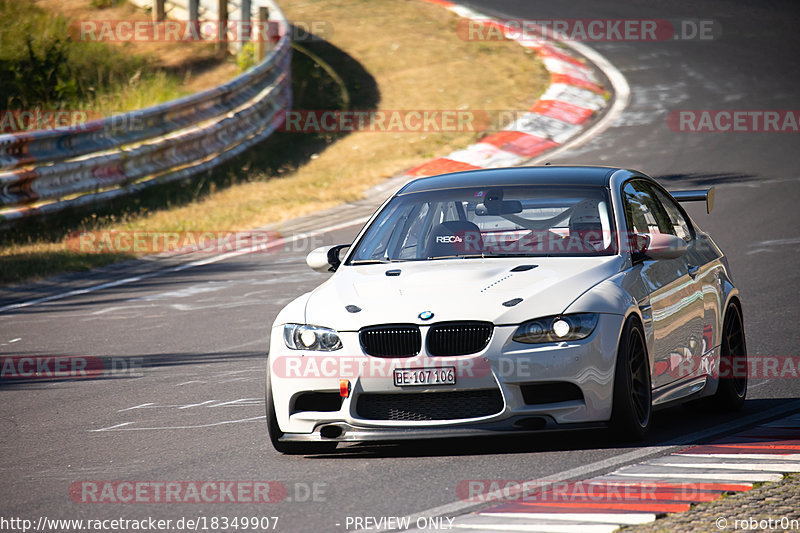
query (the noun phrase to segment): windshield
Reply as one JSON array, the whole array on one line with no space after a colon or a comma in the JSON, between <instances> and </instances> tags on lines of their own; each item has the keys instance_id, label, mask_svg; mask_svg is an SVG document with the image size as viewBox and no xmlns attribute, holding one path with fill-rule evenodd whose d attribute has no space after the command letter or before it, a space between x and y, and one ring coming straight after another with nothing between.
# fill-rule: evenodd
<instances>
[{"instance_id":1,"label":"windshield","mask_svg":"<svg viewBox=\"0 0 800 533\"><path fill-rule=\"evenodd\" d=\"M592 256L616 254L616 247L607 189L600 187L576 187L511 186L507 187L465 188L404 194L393 198L379 214L359 241L347 264L362 264L379 262L446 259L451 258L527 256Z\"/></svg>"}]
</instances>

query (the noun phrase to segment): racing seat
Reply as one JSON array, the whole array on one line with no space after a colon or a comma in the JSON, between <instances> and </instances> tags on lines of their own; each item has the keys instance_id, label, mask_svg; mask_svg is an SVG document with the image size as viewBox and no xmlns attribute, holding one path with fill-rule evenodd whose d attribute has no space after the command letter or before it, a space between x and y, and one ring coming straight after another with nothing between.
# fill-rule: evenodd
<instances>
[{"instance_id":1,"label":"racing seat","mask_svg":"<svg viewBox=\"0 0 800 533\"><path fill-rule=\"evenodd\" d=\"M426 254L426 258L461 255L479 254L483 252L484 246L482 235L477 225L468 221L457 220L444 222L434 227L429 238Z\"/></svg>"},{"instance_id":2,"label":"racing seat","mask_svg":"<svg viewBox=\"0 0 800 533\"><path fill-rule=\"evenodd\" d=\"M580 250L574 251L598 251L604 249L603 227L598 208L598 201L586 200L582 201L575 206L569 220L569 246L575 247L576 245L580 246Z\"/></svg>"}]
</instances>

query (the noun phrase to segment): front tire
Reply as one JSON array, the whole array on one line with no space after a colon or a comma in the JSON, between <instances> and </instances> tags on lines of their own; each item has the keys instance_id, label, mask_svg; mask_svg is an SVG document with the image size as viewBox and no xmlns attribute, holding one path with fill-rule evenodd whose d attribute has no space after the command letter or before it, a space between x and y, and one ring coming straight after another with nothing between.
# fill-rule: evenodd
<instances>
[{"instance_id":1,"label":"front tire","mask_svg":"<svg viewBox=\"0 0 800 533\"><path fill-rule=\"evenodd\" d=\"M279 440L284 434L280 428L277 419L271 387L271 376L270 363L268 358L267 365L265 393L266 417L268 433L271 443L275 450L283 454L290 455L299 455L328 453L333 452L336 448L337 442L311 442L307 443L299 442L284 442Z\"/></svg>"},{"instance_id":2,"label":"front tire","mask_svg":"<svg viewBox=\"0 0 800 533\"><path fill-rule=\"evenodd\" d=\"M615 370L612 416L610 426L615 435L625 440L644 440L651 426L652 398L650 366L642 327L636 319L632 318L627 321L620 339Z\"/></svg>"}]
</instances>

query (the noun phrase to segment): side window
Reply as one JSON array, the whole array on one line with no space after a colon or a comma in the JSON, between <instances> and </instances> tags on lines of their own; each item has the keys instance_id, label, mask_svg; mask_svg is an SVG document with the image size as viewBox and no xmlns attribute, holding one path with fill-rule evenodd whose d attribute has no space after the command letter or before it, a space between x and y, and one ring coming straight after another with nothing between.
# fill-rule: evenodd
<instances>
[{"instance_id":1,"label":"side window","mask_svg":"<svg viewBox=\"0 0 800 533\"><path fill-rule=\"evenodd\" d=\"M670 233L670 226L646 183L633 181L627 183L623 190L627 220L631 233Z\"/></svg>"},{"instance_id":2,"label":"side window","mask_svg":"<svg viewBox=\"0 0 800 533\"><path fill-rule=\"evenodd\" d=\"M654 192L657 199L661 204L670 222L671 229L670 233L688 242L692 241L692 233L690 224L673 199L657 188L653 187Z\"/></svg>"}]
</instances>

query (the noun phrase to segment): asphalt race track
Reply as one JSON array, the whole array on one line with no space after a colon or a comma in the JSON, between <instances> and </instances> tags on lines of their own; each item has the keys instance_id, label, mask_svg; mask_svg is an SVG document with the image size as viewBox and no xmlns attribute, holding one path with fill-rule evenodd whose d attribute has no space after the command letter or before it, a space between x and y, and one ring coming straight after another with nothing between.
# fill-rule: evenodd
<instances>
[{"instance_id":1,"label":"asphalt race track","mask_svg":"<svg viewBox=\"0 0 800 533\"><path fill-rule=\"evenodd\" d=\"M744 412L736 416L710 415L678 407L656 413L654 436L641 446L621 446L601 434L587 432L519 438L451 440L398 445L348 446L329 456L280 456L268 443L263 415L264 373L268 326L282 306L326 278L305 268L306 241L301 240L281 251L241 255L209 264L0 313L0 354L4 356L71 356L115 358L121 368L113 378L1 383L0 441L2 445L0 503L3 517L171 519L207 517L278 516L277 531L343 531L354 529L352 517L406 516L457 503L456 486L465 479L539 479L564 472L601 473L620 459L664 454L663 444L694 443L698 431L729 431L731 421L769 416L777 407L800 409L800 379L752 379ZM603 164L641 169L673 189L712 184L717 187L716 208L709 216L698 206L689 206L695 221L712 235L727 254L743 297L749 354L763 356L796 356L800 252L800 163L798 133L712 133L672 131L667 125L667 115L674 110L796 110L800 101L800 37L796 31L800 5L792 1L759 4L721 1L684 3L557 1L488 0L469 4L484 12L511 18L550 19L606 18L714 19L723 31L713 40L588 43L623 72L631 88L631 102L613 126L580 147L552 159L553 164ZM287 491L268 504L236 503L83 503L80 489L102 481L193 482L234 481L279 481ZM39 297L128 276L126 268L68 278ZM313 245L350 242L359 226L353 225L313 238ZM468 509L459 504L447 507L450 516Z\"/></svg>"}]
</instances>

